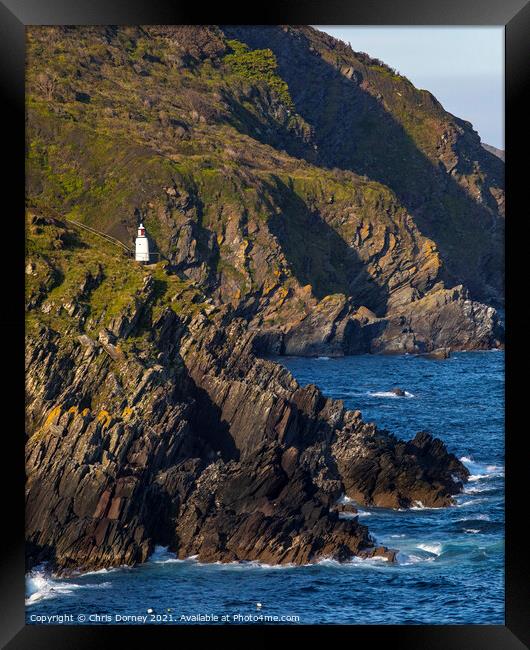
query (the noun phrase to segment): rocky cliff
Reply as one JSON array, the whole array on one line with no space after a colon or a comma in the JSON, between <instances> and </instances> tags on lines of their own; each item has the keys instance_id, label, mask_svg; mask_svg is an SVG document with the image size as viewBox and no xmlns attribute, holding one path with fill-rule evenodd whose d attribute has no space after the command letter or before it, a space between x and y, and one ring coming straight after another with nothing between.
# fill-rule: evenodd
<instances>
[{"instance_id":1,"label":"rocky cliff","mask_svg":"<svg viewBox=\"0 0 530 650\"><path fill-rule=\"evenodd\" d=\"M27 158L27 528L29 565L48 558L59 571L145 561L155 544L167 545L183 557L194 554L204 561L257 559L278 564L394 553L378 546L340 499L345 494L360 503L393 507L449 505L468 473L440 442L423 432L404 443L309 386L302 389L284 368L262 357L272 352L311 355L485 348L502 344L502 304L503 162L483 149L472 126L446 113L436 100L384 65L310 28L179 27L28 29ZM159 263L141 267L111 243L72 224L71 219L131 244L139 220L144 221Z\"/></svg>"},{"instance_id":2,"label":"rocky cliff","mask_svg":"<svg viewBox=\"0 0 530 650\"><path fill-rule=\"evenodd\" d=\"M53 218L31 215L29 229L33 246L27 267L29 311L27 353L27 516L28 564L48 559L57 570L84 569L145 561L155 544L167 545L183 557L196 554L203 561L259 560L274 563L306 563L319 558L384 555L392 560L394 552L377 545L356 518L344 518L337 503L344 494L360 503L404 508L416 501L432 506L448 506L468 475L464 467L439 441L422 432L406 443L362 420L359 412L344 411L342 403L324 398L316 386L301 387L281 365L256 357L257 333L229 307L218 310L190 289L189 283L158 267L126 269L127 259L118 257L112 245L75 231ZM103 298L120 286L120 306ZM39 268L41 245L50 253L45 267Z\"/></svg>"},{"instance_id":3,"label":"rocky cliff","mask_svg":"<svg viewBox=\"0 0 530 650\"><path fill-rule=\"evenodd\" d=\"M398 351L426 352L439 345L456 349L495 347L502 342L502 325L495 310L503 306L503 162L483 148L471 125L447 113L430 93L418 89L387 66L309 27L179 27L167 28L37 28L28 30L28 196L36 206L49 207L131 244L139 220L143 220L157 252L219 305L230 305L280 350L299 354Z\"/></svg>"}]
</instances>

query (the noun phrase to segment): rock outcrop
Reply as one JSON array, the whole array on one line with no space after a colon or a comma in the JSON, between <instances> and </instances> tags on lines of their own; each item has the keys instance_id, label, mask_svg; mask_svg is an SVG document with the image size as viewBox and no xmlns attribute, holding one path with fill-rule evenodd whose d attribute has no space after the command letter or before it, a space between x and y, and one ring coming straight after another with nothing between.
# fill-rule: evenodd
<instances>
[{"instance_id":1,"label":"rock outcrop","mask_svg":"<svg viewBox=\"0 0 530 650\"><path fill-rule=\"evenodd\" d=\"M430 93L418 89L386 65L308 27L256 27L176 26L139 28L61 27L28 31L28 199L41 210L51 208L131 244L139 219L145 224L155 250L177 272L195 283L215 305L231 305L253 328L262 331L262 353L284 349L286 354L334 356L362 352L427 352L435 348L480 349L502 344L503 330L497 311L503 305L503 162L483 148L471 125L447 113Z\"/></svg>"},{"instance_id":2,"label":"rock outcrop","mask_svg":"<svg viewBox=\"0 0 530 650\"><path fill-rule=\"evenodd\" d=\"M482 148L472 126L445 112L436 99L381 63L307 27L262 27L61 27L28 29L27 191L30 208L27 226L27 514L28 565L48 559L58 572L144 562L157 543L204 561L258 560L274 564L383 555L392 560L395 551L378 546L344 497L361 504L395 508L449 505L467 477L467 470L442 444L423 431L405 443L322 395L316 386L301 387L283 367L263 357L272 354L322 355L397 352L437 355L503 345L503 163ZM142 268L107 240L70 225L64 215L130 245L139 221L143 221L160 262Z\"/></svg>"},{"instance_id":3,"label":"rock outcrop","mask_svg":"<svg viewBox=\"0 0 530 650\"><path fill-rule=\"evenodd\" d=\"M341 402L325 399L316 387L301 388L283 367L252 355L254 334L229 313L212 323L202 313L186 325L168 308L151 324L155 357L142 359L132 353L109 354L108 345L120 350L123 338L108 344L109 332L102 332L97 341L87 336L60 348L57 334L44 327L28 346L28 416L32 424L27 446L27 533L30 564L47 559L58 572L144 562L156 544L167 545L181 557L197 554L200 561L258 560L270 563L308 563L328 556L341 560L382 555L392 560L395 552L377 545L357 519L342 519L335 504L344 494L360 503L402 508L417 501L434 506L448 505L468 473L438 440L421 433L407 444L363 421L358 412L345 411Z\"/></svg>"}]
</instances>

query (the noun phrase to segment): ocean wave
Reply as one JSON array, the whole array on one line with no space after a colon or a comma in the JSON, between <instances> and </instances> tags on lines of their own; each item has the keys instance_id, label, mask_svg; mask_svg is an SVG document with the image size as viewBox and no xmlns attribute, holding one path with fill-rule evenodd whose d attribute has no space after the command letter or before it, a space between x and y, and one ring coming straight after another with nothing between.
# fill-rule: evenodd
<instances>
[{"instance_id":1,"label":"ocean wave","mask_svg":"<svg viewBox=\"0 0 530 650\"><path fill-rule=\"evenodd\" d=\"M258 561L204 562L197 561L198 555L189 556L183 559L177 558L175 554L169 551L167 547L160 546L156 546L147 563L158 564L193 564L203 567L212 567L236 569L279 569L292 568L300 565L289 564L275 565L264 563ZM307 567L312 565L303 565Z\"/></svg>"},{"instance_id":2,"label":"ocean wave","mask_svg":"<svg viewBox=\"0 0 530 650\"><path fill-rule=\"evenodd\" d=\"M434 507L425 506L420 500L415 500L412 506L411 506L407 509L402 509L405 510L440 510L440 508Z\"/></svg>"},{"instance_id":3,"label":"ocean wave","mask_svg":"<svg viewBox=\"0 0 530 650\"><path fill-rule=\"evenodd\" d=\"M135 567L128 565L123 564L119 566L99 569L90 571L74 570L71 575L74 577L79 576L87 577L85 576L103 575L125 570L131 570Z\"/></svg>"},{"instance_id":4,"label":"ocean wave","mask_svg":"<svg viewBox=\"0 0 530 650\"><path fill-rule=\"evenodd\" d=\"M148 560L148 562L158 564L178 563L189 562L194 562L198 556L189 556L188 558L182 559L178 558L175 553L169 551L168 547L159 546L155 546L155 548Z\"/></svg>"},{"instance_id":5,"label":"ocean wave","mask_svg":"<svg viewBox=\"0 0 530 650\"><path fill-rule=\"evenodd\" d=\"M379 556L371 558L364 558L354 557L345 562L340 562L332 558L322 558L314 563L298 564L289 563L281 564L271 564L255 560L249 561L213 562L203 563L198 561L196 556L191 556L185 559L179 560L165 547L157 546L149 561L159 564L191 562L196 565L205 568L211 568L231 570L275 570L298 569L319 566L327 566L341 568L355 566L366 566L372 563L380 564L388 562L388 558Z\"/></svg>"},{"instance_id":6,"label":"ocean wave","mask_svg":"<svg viewBox=\"0 0 530 650\"><path fill-rule=\"evenodd\" d=\"M431 554L436 556L440 556L442 552L443 546L441 543L421 543L417 544L417 548Z\"/></svg>"},{"instance_id":7,"label":"ocean wave","mask_svg":"<svg viewBox=\"0 0 530 650\"><path fill-rule=\"evenodd\" d=\"M468 517L461 518L456 520L458 522L468 522L477 520L480 521L490 521L490 519L489 515L480 513L481 514L474 514Z\"/></svg>"},{"instance_id":8,"label":"ocean wave","mask_svg":"<svg viewBox=\"0 0 530 650\"><path fill-rule=\"evenodd\" d=\"M460 508L469 506L476 505L485 501L487 499L481 498L476 498L470 500L459 502L461 503L456 503L455 507ZM463 495L457 495L456 499L457 499Z\"/></svg>"},{"instance_id":9,"label":"ocean wave","mask_svg":"<svg viewBox=\"0 0 530 650\"><path fill-rule=\"evenodd\" d=\"M459 459L466 467L470 471L470 475L467 480L470 482L478 481L487 478L504 476L504 467L492 464L483 463L475 461L472 457L464 455Z\"/></svg>"},{"instance_id":10,"label":"ocean wave","mask_svg":"<svg viewBox=\"0 0 530 650\"><path fill-rule=\"evenodd\" d=\"M107 588L111 586L110 582L94 584L80 584L58 579L52 577L50 573L41 565L32 570L26 577L26 594L25 605L29 606L41 601L70 594L74 591L80 589L94 589Z\"/></svg>"},{"instance_id":11,"label":"ocean wave","mask_svg":"<svg viewBox=\"0 0 530 650\"><path fill-rule=\"evenodd\" d=\"M397 554L396 559L398 565L403 566L407 566L419 563L432 562L436 559L436 555L430 554L429 556L419 555L413 553L409 553L401 551Z\"/></svg>"},{"instance_id":12,"label":"ocean wave","mask_svg":"<svg viewBox=\"0 0 530 650\"><path fill-rule=\"evenodd\" d=\"M376 557L366 558L354 557L345 562L340 562L337 560L330 558L324 558L315 563L316 565L321 566L332 567L341 569L355 567L365 567L387 565L389 562L388 558L381 556L374 556Z\"/></svg>"},{"instance_id":13,"label":"ocean wave","mask_svg":"<svg viewBox=\"0 0 530 650\"><path fill-rule=\"evenodd\" d=\"M356 513L350 512L342 512L338 514L339 519L354 519L359 516L359 513L357 511Z\"/></svg>"},{"instance_id":14,"label":"ocean wave","mask_svg":"<svg viewBox=\"0 0 530 650\"><path fill-rule=\"evenodd\" d=\"M380 398L398 398L402 397L398 395L391 391L377 391L373 392L367 392L368 396ZM405 395L403 396L406 398L414 398L415 396L412 392L404 391Z\"/></svg>"},{"instance_id":15,"label":"ocean wave","mask_svg":"<svg viewBox=\"0 0 530 650\"><path fill-rule=\"evenodd\" d=\"M278 570L293 569L303 567L314 566L311 564L297 565L292 563L278 564L270 564L258 561L238 561L224 562L218 561L211 563L203 563L197 562L197 564L203 567L209 567L214 566L221 569L240 570Z\"/></svg>"},{"instance_id":16,"label":"ocean wave","mask_svg":"<svg viewBox=\"0 0 530 650\"><path fill-rule=\"evenodd\" d=\"M463 492L466 494L478 494L486 492L490 492L494 493L500 490L500 488L495 488L490 485L482 483L483 484L468 486L464 486Z\"/></svg>"}]
</instances>

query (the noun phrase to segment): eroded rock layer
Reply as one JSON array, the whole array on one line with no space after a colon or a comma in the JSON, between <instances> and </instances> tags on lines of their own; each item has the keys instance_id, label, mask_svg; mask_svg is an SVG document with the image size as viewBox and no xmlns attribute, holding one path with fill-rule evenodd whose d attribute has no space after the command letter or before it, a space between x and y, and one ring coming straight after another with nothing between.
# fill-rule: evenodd
<instances>
[{"instance_id":1,"label":"eroded rock layer","mask_svg":"<svg viewBox=\"0 0 530 650\"><path fill-rule=\"evenodd\" d=\"M28 564L47 559L60 571L144 562L156 543L168 546L181 556L198 555L204 561L259 560L276 564L379 554L393 558L394 551L376 546L367 529L337 502L343 494L362 504L404 508L419 500L426 506L448 506L468 474L460 462L424 431L405 443L323 396L316 386L301 387L283 367L264 358L272 353L304 355L407 352L446 358L452 350L489 348L503 345L503 162L483 148L471 125L447 113L430 93L418 89L386 65L307 27L149 27L61 27L28 29L27 122L27 486ZM154 263L141 267L98 231L131 247L140 220L147 227Z\"/></svg>"},{"instance_id":2,"label":"eroded rock layer","mask_svg":"<svg viewBox=\"0 0 530 650\"><path fill-rule=\"evenodd\" d=\"M117 317L95 337L86 334L66 340L42 323L27 345L28 360L27 529L30 563L50 559L58 571L144 562L156 543L166 545L183 557L196 554L203 561L259 560L270 563L305 563L329 556L343 561L352 556L394 555L393 551L377 546L357 519L340 518L335 503L344 494L366 504L405 507L417 501L434 506L448 505L468 473L441 443L422 433L407 444L363 421L359 413L345 410L341 402L324 398L315 385L301 388L286 369L253 355L255 333L230 312L199 313L183 322L169 306L157 310L156 288L149 273L136 293L126 323L137 323L123 330L125 318ZM149 322L148 346L142 353L126 344L143 333Z\"/></svg>"},{"instance_id":3,"label":"eroded rock layer","mask_svg":"<svg viewBox=\"0 0 530 650\"><path fill-rule=\"evenodd\" d=\"M139 220L146 226L154 253L202 289L216 305L230 305L254 327L267 334L261 341L292 354L347 354L359 352L426 352L443 346L459 350L502 345L503 327L497 311L503 304L504 162L484 149L471 125L446 112L430 93L418 89L389 67L309 27L162 27L65 27L28 29L28 200L39 209L51 209L114 236L131 246Z\"/></svg>"}]
</instances>

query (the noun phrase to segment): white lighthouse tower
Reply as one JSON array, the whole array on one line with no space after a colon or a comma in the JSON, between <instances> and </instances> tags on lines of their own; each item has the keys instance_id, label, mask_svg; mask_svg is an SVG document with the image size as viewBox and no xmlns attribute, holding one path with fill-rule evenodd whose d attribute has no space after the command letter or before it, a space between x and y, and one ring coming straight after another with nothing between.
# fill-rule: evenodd
<instances>
[{"instance_id":1,"label":"white lighthouse tower","mask_svg":"<svg viewBox=\"0 0 530 650\"><path fill-rule=\"evenodd\" d=\"M141 223L138 228L137 236L135 242L135 257L136 261L143 262L150 262L149 245L148 240L146 235L146 231L142 223Z\"/></svg>"}]
</instances>

